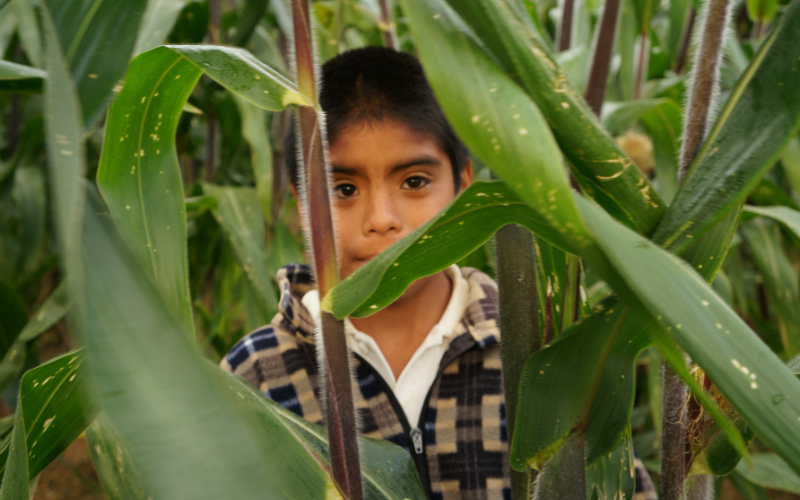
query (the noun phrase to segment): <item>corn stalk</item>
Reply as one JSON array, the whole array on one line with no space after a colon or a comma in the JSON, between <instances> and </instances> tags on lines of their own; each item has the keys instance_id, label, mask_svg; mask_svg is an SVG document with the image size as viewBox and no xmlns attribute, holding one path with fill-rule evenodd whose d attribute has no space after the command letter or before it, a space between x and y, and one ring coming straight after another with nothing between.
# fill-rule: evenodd
<instances>
[{"instance_id":1,"label":"corn stalk","mask_svg":"<svg viewBox=\"0 0 800 500\"><path fill-rule=\"evenodd\" d=\"M303 191L300 196L307 216L317 284L320 296L324 297L339 281L329 184L328 179L329 167L325 150L325 133L324 116L319 105L316 83L315 64L309 4L308 0L294 0L293 13L296 73L299 91L308 101L307 105L298 107L298 130L301 148ZM343 321L336 319L330 312L322 311L321 316L321 348L323 352L326 414L333 477L342 494L349 499L363 498L357 436L357 424L353 398L350 366Z\"/></svg>"}]
</instances>

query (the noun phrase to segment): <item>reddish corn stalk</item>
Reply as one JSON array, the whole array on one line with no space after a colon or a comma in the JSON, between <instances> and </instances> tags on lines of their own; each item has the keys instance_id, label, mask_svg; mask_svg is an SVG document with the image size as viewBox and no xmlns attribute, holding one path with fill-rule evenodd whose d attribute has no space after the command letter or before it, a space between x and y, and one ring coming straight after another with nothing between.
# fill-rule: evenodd
<instances>
[{"instance_id":1,"label":"reddish corn stalk","mask_svg":"<svg viewBox=\"0 0 800 500\"><path fill-rule=\"evenodd\" d=\"M561 29L559 34L558 51L561 52L569 49L571 42L571 36L574 13L574 0L564 0L562 15Z\"/></svg>"},{"instance_id":2,"label":"reddish corn stalk","mask_svg":"<svg viewBox=\"0 0 800 500\"><path fill-rule=\"evenodd\" d=\"M398 50L398 41L397 41L395 25L392 19L391 12L391 0L380 0L381 18L380 27L385 45L390 48Z\"/></svg>"},{"instance_id":3,"label":"reddish corn stalk","mask_svg":"<svg viewBox=\"0 0 800 500\"><path fill-rule=\"evenodd\" d=\"M703 9L699 44L696 51L692 71L692 78L687 105L682 146L680 156L680 179L684 178L704 141L715 111L715 97L718 91L719 70L722 58L726 31L732 4L729 0L708 0Z\"/></svg>"},{"instance_id":4,"label":"reddish corn stalk","mask_svg":"<svg viewBox=\"0 0 800 500\"><path fill-rule=\"evenodd\" d=\"M328 166L324 148L324 123L318 101L315 73L313 45L308 0L293 0L295 59L298 85L301 95L308 100L308 105L299 107L299 133L304 174L300 177L306 181L306 190L302 198L308 218L316 279L320 297L324 297L339 281L328 177ZM343 496L352 500L359 500L363 497L357 436L357 427L352 388L349 358L343 324L329 312L321 311L322 348L324 355L324 374L326 413L332 471L334 480Z\"/></svg>"},{"instance_id":5,"label":"reddish corn stalk","mask_svg":"<svg viewBox=\"0 0 800 500\"><path fill-rule=\"evenodd\" d=\"M587 102L596 115L600 115L602 104L604 99L610 66L616 28L619 15L620 0L607 0L600 25L600 30L596 45L589 77L586 88L585 97Z\"/></svg>"}]
</instances>

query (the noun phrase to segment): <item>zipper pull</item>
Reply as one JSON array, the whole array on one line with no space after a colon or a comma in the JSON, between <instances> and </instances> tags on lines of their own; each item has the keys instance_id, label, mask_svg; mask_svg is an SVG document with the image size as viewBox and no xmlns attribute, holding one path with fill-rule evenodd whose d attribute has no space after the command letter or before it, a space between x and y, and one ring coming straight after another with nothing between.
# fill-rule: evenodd
<instances>
[{"instance_id":1,"label":"zipper pull","mask_svg":"<svg viewBox=\"0 0 800 500\"><path fill-rule=\"evenodd\" d=\"M420 455L423 451L423 444L422 433L419 428L414 428L410 430L410 435L413 444L415 453Z\"/></svg>"}]
</instances>

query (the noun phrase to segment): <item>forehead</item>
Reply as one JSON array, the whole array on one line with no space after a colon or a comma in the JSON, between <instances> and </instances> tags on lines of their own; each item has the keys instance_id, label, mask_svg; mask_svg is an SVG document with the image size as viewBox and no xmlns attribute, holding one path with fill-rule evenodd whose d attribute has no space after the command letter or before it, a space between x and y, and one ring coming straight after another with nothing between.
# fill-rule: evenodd
<instances>
[{"instance_id":1,"label":"forehead","mask_svg":"<svg viewBox=\"0 0 800 500\"><path fill-rule=\"evenodd\" d=\"M379 121L369 121L353 124L343 128L329 145L330 160L333 168L342 167L357 169L383 170L424 158L431 160L450 171L449 157L435 139L430 135L415 130L395 120L384 119Z\"/></svg>"}]
</instances>

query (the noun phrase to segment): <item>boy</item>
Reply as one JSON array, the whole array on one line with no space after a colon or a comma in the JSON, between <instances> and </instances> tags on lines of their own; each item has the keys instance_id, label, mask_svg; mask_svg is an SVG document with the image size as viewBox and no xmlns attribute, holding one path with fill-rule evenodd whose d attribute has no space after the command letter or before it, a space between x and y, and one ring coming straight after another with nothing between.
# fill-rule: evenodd
<instances>
[{"instance_id":1,"label":"boy","mask_svg":"<svg viewBox=\"0 0 800 500\"><path fill-rule=\"evenodd\" d=\"M497 287L493 280L478 270L454 266L413 283L396 302L370 317L345 319L345 331L355 359L356 403L364 436L386 439L404 447L413 456L429 499L502 498L510 497L508 453L499 341ZM344 53L323 65L320 101L326 115L336 214L335 226L340 277L344 278L445 208L471 182L472 172L467 151L448 124L415 57L383 48L369 47ZM246 379L270 398L313 423L323 423L314 332L320 304L309 267L296 265L283 267L277 275L281 292L280 311L269 325L255 331L236 344L220 366ZM287 139L287 164L296 197L298 177L294 136Z\"/></svg>"}]
</instances>

